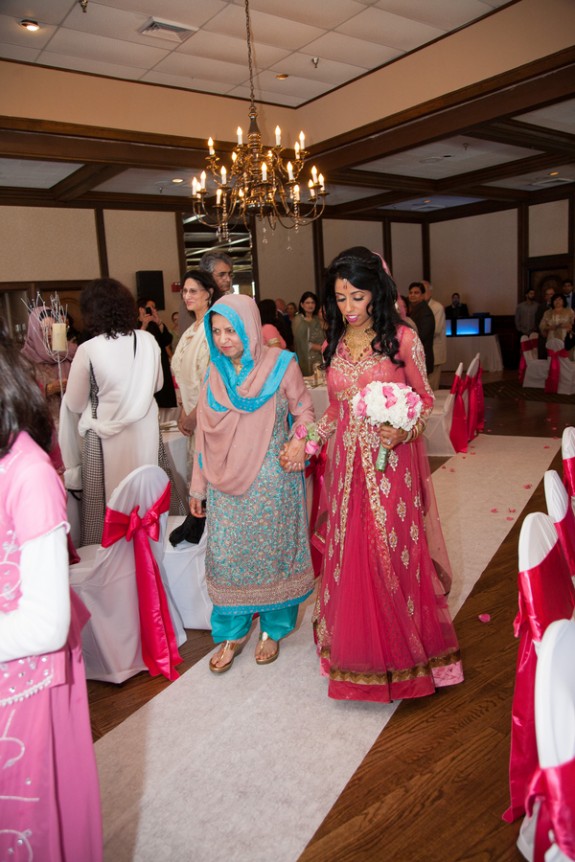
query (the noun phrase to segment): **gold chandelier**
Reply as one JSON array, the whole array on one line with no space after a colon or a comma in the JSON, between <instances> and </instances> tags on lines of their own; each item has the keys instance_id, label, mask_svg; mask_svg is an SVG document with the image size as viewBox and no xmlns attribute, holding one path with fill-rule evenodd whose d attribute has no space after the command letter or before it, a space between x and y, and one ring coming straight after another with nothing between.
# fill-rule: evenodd
<instances>
[{"instance_id":1,"label":"gold chandelier","mask_svg":"<svg viewBox=\"0 0 575 862\"><path fill-rule=\"evenodd\" d=\"M202 171L200 179L192 178L192 203L194 216L203 224L216 230L220 241L228 242L230 224L242 221L249 230L253 217L266 221L273 230L279 222L284 228L297 230L320 217L324 211L326 192L324 176L313 165L307 184L300 177L308 152L305 148L305 137L302 131L294 147L294 158L286 162L282 155L280 126L275 128L275 147L263 147L257 120L257 110L255 106L252 55L252 36L249 11L249 1L245 0L245 9L250 91L249 128L247 136L247 143L243 143L243 130L237 127L237 144L231 154L231 165L227 168L216 154L212 137L208 142L207 170ZM210 192L207 186L208 176L216 193Z\"/></svg>"}]
</instances>

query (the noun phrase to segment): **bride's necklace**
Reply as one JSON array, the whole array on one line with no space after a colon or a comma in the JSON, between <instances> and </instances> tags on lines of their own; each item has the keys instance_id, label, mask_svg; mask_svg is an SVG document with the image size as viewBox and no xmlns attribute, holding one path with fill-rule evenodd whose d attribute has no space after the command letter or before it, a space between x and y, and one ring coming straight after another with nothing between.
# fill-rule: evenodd
<instances>
[{"instance_id":1,"label":"bride's necklace","mask_svg":"<svg viewBox=\"0 0 575 862\"><path fill-rule=\"evenodd\" d=\"M357 362L367 353L371 351L371 346L375 333L371 325L371 321L369 321L361 328L347 326L344 336L344 341L349 352L353 360Z\"/></svg>"}]
</instances>

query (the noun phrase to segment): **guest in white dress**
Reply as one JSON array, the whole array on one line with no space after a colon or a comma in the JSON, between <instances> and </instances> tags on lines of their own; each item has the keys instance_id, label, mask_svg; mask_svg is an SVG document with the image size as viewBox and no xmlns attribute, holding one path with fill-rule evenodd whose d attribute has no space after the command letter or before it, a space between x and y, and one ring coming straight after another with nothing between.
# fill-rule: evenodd
<instances>
[{"instance_id":1,"label":"guest in white dress","mask_svg":"<svg viewBox=\"0 0 575 862\"><path fill-rule=\"evenodd\" d=\"M67 389L62 403L59 440L66 469L65 478L66 488L82 490L82 544L100 543L105 507L116 486L131 472L139 466L158 463L160 437L157 405L154 395L163 385L160 350L153 336L136 328L138 316L135 300L125 286L110 277L93 281L81 292L80 305L86 327L93 337L79 346L70 370Z\"/></svg>"}]
</instances>

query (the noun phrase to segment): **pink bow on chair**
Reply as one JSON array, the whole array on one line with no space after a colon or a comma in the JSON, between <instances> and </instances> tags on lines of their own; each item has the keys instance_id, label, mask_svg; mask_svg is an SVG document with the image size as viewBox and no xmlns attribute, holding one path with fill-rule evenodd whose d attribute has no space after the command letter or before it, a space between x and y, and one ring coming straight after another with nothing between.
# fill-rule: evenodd
<instances>
[{"instance_id":1,"label":"pink bow on chair","mask_svg":"<svg viewBox=\"0 0 575 862\"><path fill-rule=\"evenodd\" d=\"M570 497L575 497L575 457L563 459L563 481L566 488L567 492Z\"/></svg>"},{"instance_id":2,"label":"pink bow on chair","mask_svg":"<svg viewBox=\"0 0 575 862\"><path fill-rule=\"evenodd\" d=\"M464 387L468 392L467 432L468 441L472 441L478 432L478 381L479 369L477 374L472 377L466 376L464 383Z\"/></svg>"},{"instance_id":3,"label":"pink bow on chair","mask_svg":"<svg viewBox=\"0 0 575 862\"><path fill-rule=\"evenodd\" d=\"M534 691L537 656L534 641L540 641L547 626L556 619L570 618L575 607L575 592L559 542L556 543L540 565L519 573L519 610L514 623L515 636L520 638L512 710L511 751L509 772L511 804L503 816L504 821L511 822L524 813L526 796L532 779L538 767L534 711Z\"/></svg>"},{"instance_id":4,"label":"pink bow on chair","mask_svg":"<svg viewBox=\"0 0 575 862\"><path fill-rule=\"evenodd\" d=\"M560 375L560 363L559 359L562 357L568 357L569 353L564 349L556 351L547 348L547 352L550 359L550 366L544 389L545 393L557 393Z\"/></svg>"},{"instance_id":5,"label":"pink bow on chair","mask_svg":"<svg viewBox=\"0 0 575 862\"><path fill-rule=\"evenodd\" d=\"M533 861L544 862L545 854L551 844L549 833L553 832L554 842L569 859L575 859L575 759L560 765L537 770L531 783L526 804L528 815L532 815L535 801L539 800L540 804L535 835Z\"/></svg>"},{"instance_id":6,"label":"pink bow on chair","mask_svg":"<svg viewBox=\"0 0 575 862\"><path fill-rule=\"evenodd\" d=\"M449 432L449 436L455 452L459 452L466 453L468 440L467 429L467 424L463 399L463 390L465 385L463 380L460 376L456 375L451 388L451 393L454 397L453 409L451 427Z\"/></svg>"},{"instance_id":7,"label":"pink bow on chair","mask_svg":"<svg viewBox=\"0 0 575 862\"><path fill-rule=\"evenodd\" d=\"M129 515L108 508L106 512L102 540L102 547L109 547L123 538L133 543L139 606L139 611L142 657L152 676L162 674L170 680L177 679L179 675L174 666L181 662L166 596L158 565L150 545L150 540L158 541L160 534L160 516L169 510L170 500L170 486L169 482L161 496L141 518L139 514L139 506L135 507Z\"/></svg>"}]
</instances>

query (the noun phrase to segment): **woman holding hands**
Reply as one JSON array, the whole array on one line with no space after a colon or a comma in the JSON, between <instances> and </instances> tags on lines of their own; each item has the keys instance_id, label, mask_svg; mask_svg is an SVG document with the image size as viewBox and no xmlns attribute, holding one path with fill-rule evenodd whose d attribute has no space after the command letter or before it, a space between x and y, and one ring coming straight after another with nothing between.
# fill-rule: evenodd
<instances>
[{"instance_id":1,"label":"woman holding hands","mask_svg":"<svg viewBox=\"0 0 575 862\"><path fill-rule=\"evenodd\" d=\"M315 635L322 673L329 679L328 695L337 699L384 702L430 694L437 688L463 680L458 645L445 600L451 579L421 434L434 400L427 382L423 348L414 330L403 322L395 307L397 291L379 256L360 246L340 253L328 269L324 306L328 329L324 355L330 404L317 425L302 431L299 427L284 454L285 462L298 459L303 445L310 454L332 437L326 471L327 515L323 563L314 616ZM356 398L365 398L366 388L371 383L403 386L420 406L421 417L410 431L387 424L372 424L358 411ZM387 466L381 466L380 447L387 453Z\"/></svg>"},{"instance_id":2,"label":"woman holding hands","mask_svg":"<svg viewBox=\"0 0 575 862\"><path fill-rule=\"evenodd\" d=\"M228 294L207 310L204 322L211 357L206 384L201 391L197 409L196 454L191 486L191 513L198 517L207 513L206 575L209 595L213 602L212 633L215 643L220 645L209 664L213 673L227 672L246 642L255 612L259 614L261 631L255 654L257 664L269 664L279 656L279 641L294 629L299 605L311 592L314 579L309 550L302 470L304 454L302 447L291 459L284 459L285 471L280 467L279 458L288 438L288 412L299 425L313 421L313 406L293 353L263 345L259 311L251 297Z\"/></svg>"}]
</instances>

